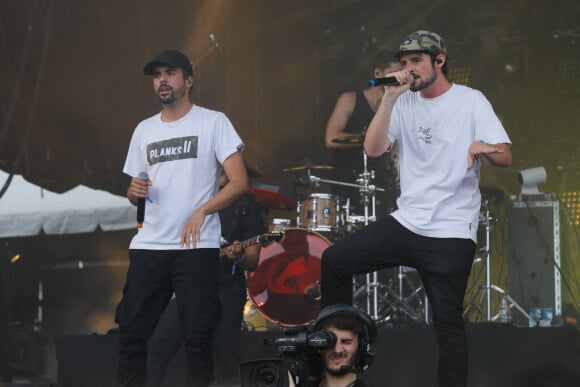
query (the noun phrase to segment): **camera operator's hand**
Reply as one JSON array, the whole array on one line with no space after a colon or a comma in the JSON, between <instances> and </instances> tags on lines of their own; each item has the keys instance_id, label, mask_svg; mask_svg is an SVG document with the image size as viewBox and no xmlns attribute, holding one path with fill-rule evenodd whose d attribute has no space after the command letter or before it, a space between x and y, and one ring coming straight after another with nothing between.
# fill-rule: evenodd
<instances>
[{"instance_id":1,"label":"camera operator's hand","mask_svg":"<svg viewBox=\"0 0 580 387\"><path fill-rule=\"evenodd\" d=\"M296 387L295 383L294 382L294 378L290 371L286 371L288 372L288 382L289 380L288 385L290 387Z\"/></svg>"}]
</instances>

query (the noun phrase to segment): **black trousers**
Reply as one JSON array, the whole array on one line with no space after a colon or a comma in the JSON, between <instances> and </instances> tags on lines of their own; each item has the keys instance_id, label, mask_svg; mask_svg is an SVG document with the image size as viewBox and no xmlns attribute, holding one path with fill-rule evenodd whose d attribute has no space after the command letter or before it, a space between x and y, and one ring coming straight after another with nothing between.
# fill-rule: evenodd
<instances>
[{"instance_id":1,"label":"black trousers","mask_svg":"<svg viewBox=\"0 0 580 387\"><path fill-rule=\"evenodd\" d=\"M432 309L434 326L438 340L439 352L438 383L439 387L464 387L467 382L468 356L468 345L462 317L463 301L476 247L472 240L455 238L432 238L418 235L405 228L390 215L373 223L337 242L326 249L322 257L321 288L323 306L341 303L352 304L352 275L372 272L389 267L400 266L408 266L416 268L421 278Z\"/></svg>"},{"instance_id":2,"label":"black trousers","mask_svg":"<svg viewBox=\"0 0 580 387\"><path fill-rule=\"evenodd\" d=\"M220 309L217 295L218 257L219 249L184 249L167 251L135 250L129 252L130 264L121 302L117 307L116 320L119 326L118 371L118 386L141 387L146 386L146 371L147 343L171 297L175 293L180 322L184 330L183 334L188 362L187 380L188 386L199 387L208 385L213 379L212 333L220 318Z\"/></svg>"},{"instance_id":3,"label":"black trousers","mask_svg":"<svg viewBox=\"0 0 580 387\"><path fill-rule=\"evenodd\" d=\"M239 384L239 366L241 359L241 328L243 317L243 308L246 301L246 288L244 279L237 278L230 281L221 283L217 292L222 310L222 317L213 335L213 347L215 378L220 382ZM176 302L172 299L160 319L149 341L147 363L147 387L162 387L167 367L173 356L183 343L183 334Z\"/></svg>"}]
</instances>

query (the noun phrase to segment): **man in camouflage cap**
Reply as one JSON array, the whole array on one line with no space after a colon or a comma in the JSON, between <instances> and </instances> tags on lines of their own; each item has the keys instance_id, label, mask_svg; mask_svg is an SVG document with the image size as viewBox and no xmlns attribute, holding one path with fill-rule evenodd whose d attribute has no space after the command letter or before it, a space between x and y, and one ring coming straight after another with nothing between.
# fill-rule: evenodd
<instances>
[{"instance_id":1,"label":"man in camouflage cap","mask_svg":"<svg viewBox=\"0 0 580 387\"><path fill-rule=\"evenodd\" d=\"M432 307L433 325L437 334L439 349L438 383L439 387L465 387L467 383L468 347L462 315L465 292L475 252L481 200L479 189L480 159L484 157L493 165L504 167L511 165L510 139L489 102L481 92L466 86L453 84L446 78L447 46L439 35L430 31L419 30L407 36L396 51L403 69L386 75L397 79L398 84L388 86L365 136L365 151L369 157L378 157L397 143L400 157L400 195L397 201L397 208L393 213L338 241L326 249L322 257L321 289L323 307L331 304L352 302L351 274L369 272L396 266L409 266L417 269Z\"/></svg>"},{"instance_id":2,"label":"man in camouflage cap","mask_svg":"<svg viewBox=\"0 0 580 387\"><path fill-rule=\"evenodd\" d=\"M447 63L449 58L447 54L447 45L441 36L434 32L423 30L419 30L410 34L404 38L395 54L400 59L407 54L414 53L423 53L431 58L433 69L437 66L441 69L441 73L446 79L448 70ZM435 72L428 77L424 75L422 76L417 72L411 72L411 76L415 79L422 78L416 82L412 82L410 89L413 91L419 91L424 89L431 85L437 78L437 73Z\"/></svg>"}]
</instances>

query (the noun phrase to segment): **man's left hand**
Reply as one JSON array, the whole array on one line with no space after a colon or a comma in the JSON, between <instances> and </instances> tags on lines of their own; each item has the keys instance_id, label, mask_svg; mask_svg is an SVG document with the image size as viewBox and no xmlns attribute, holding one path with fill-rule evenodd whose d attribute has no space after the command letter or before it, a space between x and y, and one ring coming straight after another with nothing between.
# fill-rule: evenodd
<instances>
[{"instance_id":1,"label":"man's left hand","mask_svg":"<svg viewBox=\"0 0 580 387\"><path fill-rule=\"evenodd\" d=\"M480 155L487 155L501 153L505 151L498 145L490 145L480 141L474 141L470 146L468 152L468 162L467 169L470 170L473 168L474 162L478 157Z\"/></svg>"}]
</instances>

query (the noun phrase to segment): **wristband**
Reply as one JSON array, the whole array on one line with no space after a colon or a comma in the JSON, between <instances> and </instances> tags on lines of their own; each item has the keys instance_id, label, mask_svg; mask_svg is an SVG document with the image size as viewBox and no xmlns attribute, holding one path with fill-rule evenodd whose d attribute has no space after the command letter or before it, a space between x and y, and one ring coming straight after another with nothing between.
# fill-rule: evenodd
<instances>
[{"instance_id":1,"label":"wristband","mask_svg":"<svg viewBox=\"0 0 580 387\"><path fill-rule=\"evenodd\" d=\"M235 275L237 265L245 260L245 256L243 253L237 260L233 262L232 269L231 275Z\"/></svg>"}]
</instances>

